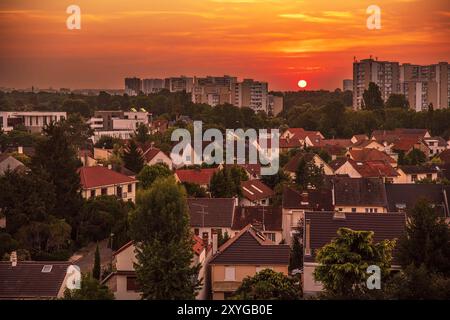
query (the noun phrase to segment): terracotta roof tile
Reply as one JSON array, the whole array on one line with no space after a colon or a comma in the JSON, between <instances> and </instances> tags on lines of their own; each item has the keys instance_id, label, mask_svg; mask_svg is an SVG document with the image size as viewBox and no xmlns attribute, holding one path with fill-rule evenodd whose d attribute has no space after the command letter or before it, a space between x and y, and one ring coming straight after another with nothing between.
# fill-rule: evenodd
<instances>
[{"instance_id":1,"label":"terracotta roof tile","mask_svg":"<svg viewBox=\"0 0 450 320\"><path fill-rule=\"evenodd\" d=\"M101 166L94 166L92 167L82 167L79 169L80 181L83 189L86 189L112 185L119 184L136 182L137 180L132 178L125 175Z\"/></svg>"},{"instance_id":2,"label":"terracotta roof tile","mask_svg":"<svg viewBox=\"0 0 450 320\"><path fill-rule=\"evenodd\" d=\"M256 201L272 197L274 195L274 191L271 189L269 187L259 180L253 179L255 180L242 181L241 184L241 188L243 196L247 199L251 201Z\"/></svg>"},{"instance_id":3,"label":"terracotta roof tile","mask_svg":"<svg viewBox=\"0 0 450 320\"><path fill-rule=\"evenodd\" d=\"M356 161L377 161L375 160L385 161L394 164L396 163L396 160L391 157L385 153L376 149L369 148L366 148L357 150L354 149L349 151L348 153L351 159L355 160Z\"/></svg>"},{"instance_id":4,"label":"terracotta roof tile","mask_svg":"<svg viewBox=\"0 0 450 320\"><path fill-rule=\"evenodd\" d=\"M202 169L179 169L175 171L175 173L178 177L178 178L181 182L185 182L192 183L200 185L209 185L211 179L215 172L219 171L219 168L204 168Z\"/></svg>"}]
</instances>

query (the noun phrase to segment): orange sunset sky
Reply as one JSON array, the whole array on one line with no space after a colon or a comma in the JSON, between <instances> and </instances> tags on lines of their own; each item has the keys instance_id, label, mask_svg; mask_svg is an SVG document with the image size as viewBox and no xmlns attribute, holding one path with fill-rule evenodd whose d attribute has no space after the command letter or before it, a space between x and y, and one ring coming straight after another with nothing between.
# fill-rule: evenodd
<instances>
[{"instance_id":1,"label":"orange sunset sky","mask_svg":"<svg viewBox=\"0 0 450 320\"><path fill-rule=\"evenodd\" d=\"M124 88L123 78L127 76L160 77L183 75L221 75L226 74L268 81L270 90L297 90L297 80L304 79L309 83L307 89L334 89L342 86L342 79L352 77L352 62L355 55L359 60L372 55L382 60L427 64L450 60L450 0L381 0L375 1L353 0L337 1L329 0L113 0L0 0L0 86L20 88L35 86L42 88ZM381 7L382 30L370 30L366 29L366 8L373 3ZM67 30L66 25L66 9L71 3L81 7L81 30Z\"/></svg>"}]
</instances>

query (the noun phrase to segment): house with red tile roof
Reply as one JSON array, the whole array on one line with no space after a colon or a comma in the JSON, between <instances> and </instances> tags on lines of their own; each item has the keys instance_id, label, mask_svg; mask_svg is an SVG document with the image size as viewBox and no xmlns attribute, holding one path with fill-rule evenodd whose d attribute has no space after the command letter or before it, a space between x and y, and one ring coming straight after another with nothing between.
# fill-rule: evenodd
<instances>
[{"instance_id":1,"label":"house with red tile roof","mask_svg":"<svg viewBox=\"0 0 450 320\"><path fill-rule=\"evenodd\" d=\"M383 152L387 152L390 148L383 144L375 140L362 140L354 143L353 143L349 149L353 150L370 149L375 149Z\"/></svg>"},{"instance_id":2,"label":"house with red tile roof","mask_svg":"<svg viewBox=\"0 0 450 320\"><path fill-rule=\"evenodd\" d=\"M450 149L447 149L440 153L438 157L437 158L442 162L445 164L450 164Z\"/></svg>"},{"instance_id":3,"label":"house with red tile roof","mask_svg":"<svg viewBox=\"0 0 450 320\"><path fill-rule=\"evenodd\" d=\"M178 182L183 183L187 182L188 183L196 184L202 187L206 190L209 190L209 186L211 179L214 174L220 170L220 168L196 168L194 169L179 169L175 171L175 177Z\"/></svg>"},{"instance_id":4,"label":"house with red tile roof","mask_svg":"<svg viewBox=\"0 0 450 320\"><path fill-rule=\"evenodd\" d=\"M353 142L349 139L323 139L318 136L312 137L314 138L307 137L305 141L306 141L306 145L309 147L319 147L330 146L334 146L346 149L350 148L353 144Z\"/></svg>"},{"instance_id":5,"label":"house with red tile roof","mask_svg":"<svg viewBox=\"0 0 450 320\"><path fill-rule=\"evenodd\" d=\"M171 170L173 166L172 159L159 149L153 146L151 146L149 147L143 151L143 157L146 165L151 166L151 165L160 164L166 164Z\"/></svg>"},{"instance_id":6,"label":"house with red tile roof","mask_svg":"<svg viewBox=\"0 0 450 320\"><path fill-rule=\"evenodd\" d=\"M374 130L372 133L371 138L380 142L385 141L389 143L393 142L399 139L413 139L418 140L426 138L430 138L431 136L427 129L412 129L399 128L392 130Z\"/></svg>"},{"instance_id":7,"label":"house with red tile roof","mask_svg":"<svg viewBox=\"0 0 450 320\"><path fill-rule=\"evenodd\" d=\"M251 225L247 225L235 236L222 245L214 254L209 263L210 267L210 284L213 300L221 300L229 298L241 284L244 278L253 276L264 269L268 269L288 275L288 269L290 254L290 246L285 244L278 244L266 238L258 229Z\"/></svg>"},{"instance_id":8,"label":"house with red tile roof","mask_svg":"<svg viewBox=\"0 0 450 320\"><path fill-rule=\"evenodd\" d=\"M430 157L431 152L429 147L425 142L424 140L417 140L413 138L401 138L393 143L392 148L393 151L398 153L402 152L405 156L406 155L412 151L412 150L417 149L423 152L427 157L427 158Z\"/></svg>"},{"instance_id":9,"label":"house with red tile roof","mask_svg":"<svg viewBox=\"0 0 450 320\"><path fill-rule=\"evenodd\" d=\"M401 166L397 169L398 175L394 180L394 183L401 183L405 184L409 183L413 184L418 181L426 179L432 181L437 181L440 170L440 166L432 164L430 165L405 165Z\"/></svg>"},{"instance_id":10,"label":"house with red tile roof","mask_svg":"<svg viewBox=\"0 0 450 320\"><path fill-rule=\"evenodd\" d=\"M308 136L310 140L319 139L324 139L324 136L318 131L309 131L302 128L288 128L280 137L279 147L281 152L286 152L292 149L303 149L306 145L306 139Z\"/></svg>"},{"instance_id":11,"label":"house with red tile roof","mask_svg":"<svg viewBox=\"0 0 450 320\"><path fill-rule=\"evenodd\" d=\"M312 161L317 168L323 168L325 175L333 175L334 171L319 155L309 152L299 152L293 156L283 168L285 172L289 174L292 179L295 179L296 173L301 160L303 159L307 162Z\"/></svg>"},{"instance_id":12,"label":"house with red tile roof","mask_svg":"<svg viewBox=\"0 0 450 320\"><path fill-rule=\"evenodd\" d=\"M432 158L438 155L442 152L447 149L447 141L441 137L439 136L433 136L435 137L425 138L423 139L426 145L429 147L430 151L430 158Z\"/></svg>"},{"instance_id":13,"label":"house with red tile roof","mask_svg":"<svg viewBox=\"0 0 450 320\"><path fill-rule=\"evenodd\" d=\"M358 135L353 135L351 139L351 141L353 144L360 143L360 142L369 140L369 137L367 135L363 134L356 134Z\"/></svg>"},{"instance_id":14,"label":"house with red tile roof","mask_svg":"<svg viewBox=\"0 0 450 320\"><path fill-rule=\"evenodd\" d=\"M349 150L346 154L350 159L361 162L370 161L383 161L388 163L392 165L392 166L396 166L397 162L396 160L385 153L374 148L365 148L361 149L353 149Z\"/></svg>"},{"instance_id":15,"label":"house with red tile roof","mask_svg":"<svg viewBox=\"0 0 450 320\"><path fill-rule=\"evenodd\" d=\"M272 197L274 196L274 191L262 182L262 181L254 179L256 180L241 181L241 185L242 197L238 203L242 206L268 206Z\"/></svg>"},{"instance_id":16,"label":"house with red tile roof","mask_svg":"<svg viewBox=\"0 0 450 320\"><path fill-rule=\"evenodd\" d=\"M151 134L159 133L163 133L168 130L169 125L169 121L165 119L160 119L152 121L149 125L149 129Z\"/></svg>"},{"instance_id":17,"label":"house with red tile roof","mask_svg":"<svg viewBox=\"0 0 450 320\"><path fill-rule=\"evenodd\" d=\"M397 171L387 162L379 160L361 161L356 161L352 159L337 159L331 162L330 166L334 168L336 175L347 176L353 178L382 178L386 182L393 182L395 177L399 176L398 175Z\"/></svg>"},{"instance_id":18,"label":"house with red tile roof","mask_svg":"<svg viewBox=\"0 0 450 320\"><path fill-rule=\"evenodd\" d=\"M135 201L136 187L137 181L136 179L102 166L95 166L91 167L81 167L78 172L79 172L81 185L81 195L86 199L104 195L112 195L124 200L125 201Z\"/></svg>"}]
</instances>

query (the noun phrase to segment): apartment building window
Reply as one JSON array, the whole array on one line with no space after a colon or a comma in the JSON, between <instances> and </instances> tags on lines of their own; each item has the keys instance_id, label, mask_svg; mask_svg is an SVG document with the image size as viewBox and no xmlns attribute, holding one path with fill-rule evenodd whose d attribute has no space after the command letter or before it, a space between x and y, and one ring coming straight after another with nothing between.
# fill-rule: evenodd
<instances>
[{"instance_id":1,"label":"apartment building window","mask_svg":"<svg viewBox=\"0 0 450 320\"><path fill-rule=\"evenodd\" d=\"M101 188L101 195L107 195L107 188Z\"/></svg>"},{"instance_id":2,"label":"apartment building window","mask_svg":"<svg viewBox=\"0 0 450 320\"><path fill-rule=\"evenodd\" d=\"M224 280L227 281L234 281L236 280L235 273L235 267L233 266L226 266L225 269L225 276Z\"/></svg>"}]
</instances>

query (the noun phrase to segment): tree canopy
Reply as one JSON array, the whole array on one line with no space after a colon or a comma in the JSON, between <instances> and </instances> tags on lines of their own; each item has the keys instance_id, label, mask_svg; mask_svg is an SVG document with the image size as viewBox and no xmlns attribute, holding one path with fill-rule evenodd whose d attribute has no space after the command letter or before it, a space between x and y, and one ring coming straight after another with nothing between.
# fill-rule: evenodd
<instances>
[{"instance_id":1,"label":"tree canopy","mask_svg":"<svg viewBox=\"0 0 450 320\"><path fill-rule=\"evenodd\" d=\"M276 272L270 269L264 269L252 277L249 276L245 278L239 288L235 292L232 299L239 300L298 300L301 294L300 283L295 279L287 276L280 272Z\"/></svg>"},{"instance_id":2,"label":"tree canopy","mask_svg":"<svg viewBox=\"0 0 450 320\"><path fill-rule=\"evenodd\" d=\"M337 233L337 238L317 251L316 262L319 264L314 271L314 279L322 283L324 288L324 295L329 298L348 299L366 298L371 295L366 286L366 281L368 277L367 268L372 265L379 266L382 277L387 276L391 265L392 255L392 251L395 245L395 240L385 240L378 243L373 243L373 232L363 231L356 231L346 228L340 228Z\"/></svg>"}]
</instances>

